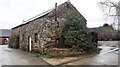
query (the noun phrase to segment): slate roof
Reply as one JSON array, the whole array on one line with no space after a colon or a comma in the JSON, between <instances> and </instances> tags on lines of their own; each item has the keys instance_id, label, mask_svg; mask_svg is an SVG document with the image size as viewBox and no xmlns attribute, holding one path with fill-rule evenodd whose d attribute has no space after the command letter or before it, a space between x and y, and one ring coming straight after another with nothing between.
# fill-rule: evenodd
<instances>
[{"instance_id":1,"label":"slate roof","mask_svg":"<svg viewBox=\"0 0 120 67\"><path fill-rule=\"evenodd\" d=\"M55 6L54 8L48 10L44 12L33 17L25 21L24 22L24 23L17 26L11 29L14 29L27 24L31 21L36 19L39 18L43 17L48 14L52 11L55 10ZM68 0L67 2L61 4L57 6L57 8L64 4L68 3L71 4Z\"/></svg>"},{"instance_id":2,"label":"slate roof","mask_svg":"<svg viewBox=\"0 0 120 67\"><path fill-rule=\"evenodd\" d=\"M16 28L27 24L31 21L38 18L42 17L46 15L50 12L56 8L52 8L54 9L47 10L47 11L37 15L25 21L24 22L24 23L17 26L11 29L15 29Z\"/></svg>"},{"instance_id":3,"label":"slate roof","mask_svg":"<svg viewBox=\"0 0 120 67\"><path fill-rule=\"evenodd\" d=\"M93 30L95 32L100 33L108 31L110 35L111 34L119 34L117 33L118 31L113 29L110 27L104 27L100 26L100 27L93 28L89 28L89 29L92 33Z\"/></svg>"},{"instance_id":4,"label":"slate roof","mask_svg":"<svg viewBox=\"0 0 120 67\"><path fill-rule=\"evenodd\" d=\"M0 29L0 37L10 37L11 33L11 30L9 29Z\"/></svg>"}]
</instances>

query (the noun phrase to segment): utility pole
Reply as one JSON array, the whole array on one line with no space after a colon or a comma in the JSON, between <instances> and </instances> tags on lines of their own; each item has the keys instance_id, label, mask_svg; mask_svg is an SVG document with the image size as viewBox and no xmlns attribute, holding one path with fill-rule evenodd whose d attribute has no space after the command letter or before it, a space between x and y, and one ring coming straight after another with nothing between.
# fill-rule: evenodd
<instances>
[{"instance_id":1,"label":"utility pole","mask_svg":"<svg viewBox=\"0 0 120 67\"><path fill-rule=\"evenodd\" d=\"M70 2L70 0L67 1Z\"/></svg>"},{"instance_id":2,"label":"utility pole","mask_svg":"<svg viewBox=\"0 0 120 67\"><path fill-rule=\"evenodd\" d=\"M56 30L55 28L56 33L55 31L56 34L55 39L56 37L55 44L58 45L59 43L59 23L57 17L58 19L57 10L57 3L55 3L55 26Z\"/></svg>"}]
</instances>

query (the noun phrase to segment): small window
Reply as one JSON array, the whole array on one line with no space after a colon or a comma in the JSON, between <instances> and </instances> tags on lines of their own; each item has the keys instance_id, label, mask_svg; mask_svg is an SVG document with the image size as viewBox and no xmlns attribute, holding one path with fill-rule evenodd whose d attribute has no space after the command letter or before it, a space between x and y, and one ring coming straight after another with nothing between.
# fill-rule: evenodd
<instances>
[{"instance_id":1,"label":"small window","mask_svg":"<svg viewBox=\"0 0 120 67\"><path fill-rule=\"evenodd\" d=\"M69 4L65 5L68 7L66 8L69 8Z\"/></svg>"},{"instance_id":2,"label":"small window","mask_svg":"<svg viewBox=\"0 0 120 67\"><path fill-rule=\"evenodd\" d=\"M23 33L22 37L23 39L22 38L23 42L25 37Z\"/></svg>"},{"instance_id":3,"label":"small window","mask_svg":"<svg viewBox=\"0 0 120 67\"><path fill-rule=\"evenodd\" d=\"M57 20L57 28L59 28L59 22Z\"/></svg>"},{"instance_id":4,"label":"small window","mask_svg":"<svg viewBox=\"0 0 120 67\"><path fill-rule=\"evenodd\" d=\"M35 43L39 42L38 41L38 35L39 34L35 33Z\"/></svg>"}]
</instances>

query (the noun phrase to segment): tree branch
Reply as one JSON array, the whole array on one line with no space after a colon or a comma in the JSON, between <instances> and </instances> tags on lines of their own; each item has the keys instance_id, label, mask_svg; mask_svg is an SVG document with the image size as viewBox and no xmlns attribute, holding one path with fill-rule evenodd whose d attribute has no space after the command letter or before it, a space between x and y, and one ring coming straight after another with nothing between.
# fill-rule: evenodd
<instances>
[{"instance_id":1,"label":"tree branch","mask_svg":"<svg viewBox=\"0 0 120 67\"><path fill-rule=\"evenodd\" d=\"M110 2L112 5L118 9L120 9L117 5L112 2Z\"/></svg>"},{"instance_id":2,"label":"tree branch","mask_svg":"<svg viewBox=\"0 0 120 67\"><path fill-rule=\"evenodd\" d=\"M115 7L107 4L109 3L104 2L100 2L100 4L111 7Z\"/></svg>"},{"instance_id":3,"label":"tree branch","mask_svg":"<svg viewBox=\"0 0 120 67\"><path fill-rule=\"evenodd\" d=\"M115 8L120 9L117 5L112 2L104 2L100 2L100 4L111 7L117 7ZM111 5L108 4L110 3Z\"/></svg>"},{"instance_id":4,"label":"tree branch","mask_svg":"<svg viewBox=\"0 0 120 67\"><path fill-rule=\"evenodd\" d=\"M111 16L120 16L120 15L108 15Z\"/></svg>"}]
</instances>

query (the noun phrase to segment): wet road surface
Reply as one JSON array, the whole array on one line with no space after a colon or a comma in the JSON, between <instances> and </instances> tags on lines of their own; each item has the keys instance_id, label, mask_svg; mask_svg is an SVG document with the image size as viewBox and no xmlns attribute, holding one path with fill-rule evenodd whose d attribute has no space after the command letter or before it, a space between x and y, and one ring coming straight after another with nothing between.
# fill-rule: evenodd
<instances>
[{"instance_id":1,"label":"wet road surface","mask_svg":"<svg viewBox=\"0 0 120 67\"><path fill-rule=\"evenodd\" d=\"M112 42L99 42L101 45L98 47L102 49L99 54L96 55L91 57L85 58L83 58L79 60L65 64L66 65L118 65L118 53L119 55L118 49L119 51L118 46L118 42L116 41ZM13 49L7 48L7 45L0 45L0 66L3 65L50 65L41 59L37 57L36 57L32 54L28 52L16 49Z\"/></svg>"},{"instance_id":2,"label":"wet road surface","mask_svg":"<svg viewBox=\"0 0 120 67\"><path fill-rule=\"evenodd\" d=\"M41 59L42 58L34 57L36 56L28 52L16 49L13 49L7 48L7 45L0 45L0 66L3 65L50 65Z\"/></svg>"},{"instance_id":3,"label":"wet road surface","mask_svg":"<svg viewBox=\"0 0 120 67\"><path fill-rule=\"evenodd\" d=\"M117 50L119 50L117 46L118 46L118 42L114 41L116 42L111 42L107 41L109 42L105 41L107 42L100 42L101 46L98 47L102 49L99 54L95 55L96 56L81 59L77 61L66 64L64 65L118 65L119 64L118 61L118 57L119 51Z\"/></svg>"}]
</instances>

